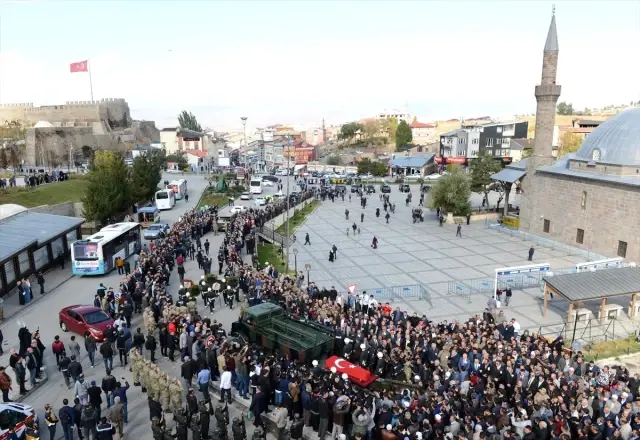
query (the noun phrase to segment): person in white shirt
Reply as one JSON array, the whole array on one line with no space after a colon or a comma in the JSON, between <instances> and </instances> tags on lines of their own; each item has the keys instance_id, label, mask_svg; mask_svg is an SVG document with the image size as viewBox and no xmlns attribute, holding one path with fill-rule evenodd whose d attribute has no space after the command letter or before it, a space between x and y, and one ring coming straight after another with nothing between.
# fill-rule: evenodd
<instances>
[{"instance_id":1,"label":"person in white shirt","mask_svg":"<svg viewBox=\"0 0 640 440\"><path fill-rule=\"evenodd\" d=\"M220 380L221 398L221 402L224 403L225 401L225 394L228 398L228 403L233 403L231 394L232 382L232 373L228 370L226 366L222 368L224 370L221 376Z\"/></svg>"},{"instance_id":2,"label":"person in white shirt","mask_svg":"<svg viewBox=\"0 0 640 440\"><path fill-rule=\"evenodd\" d=\"M375 310L378 306L378 302L374 297L373 295L370 295L370 297L368 301L368 304L369 310L375 311Z\"/></svg>"},{"instance_id":3,"label":"person in white shirt","mask_svg":"<svg viewBox=\"0 0 640 440\"><path fill-rule=\"evenodd\" d=\"M519 323L517 322L515 318L514 317L511 321L511 323L514 329L514 333L515 335L519 335L521 327Z\"/></svg>"}]
</instances>

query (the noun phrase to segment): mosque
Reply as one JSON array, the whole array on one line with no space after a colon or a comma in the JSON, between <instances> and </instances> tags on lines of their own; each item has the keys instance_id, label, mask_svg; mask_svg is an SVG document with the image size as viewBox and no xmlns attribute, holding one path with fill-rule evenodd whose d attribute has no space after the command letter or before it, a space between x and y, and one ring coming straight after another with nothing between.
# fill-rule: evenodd
<instances>
[{"instance_id":1,"label":"mosque","mask_svg":"<svg viewBox=\"0 0 640 440\"><path fill-rule=\"evenodd\" d=\"M520 215L520 226L521 230L613 257L622 257L629 261L640 262L640 108L627 110L605 121L586 138L577 152L554 160L552 152L552 145L556 106L562 87L556 84L556 76L559 50L555 14L551 21L543 54L543 62L541 83L535 89L537 105L534 151L532 156L513 166L498 179L510 183L520 180L522 192Z\"/></svg>"}]
</instances>

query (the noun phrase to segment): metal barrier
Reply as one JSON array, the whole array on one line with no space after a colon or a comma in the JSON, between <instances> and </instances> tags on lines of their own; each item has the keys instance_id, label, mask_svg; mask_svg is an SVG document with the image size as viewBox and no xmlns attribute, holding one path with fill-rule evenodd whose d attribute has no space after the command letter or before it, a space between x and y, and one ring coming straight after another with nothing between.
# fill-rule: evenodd
<instances>
[{"instance_id":1,"label":"metal barrier","mask_svg":"<svg viewBox=\"0 0 640 440\"><path fill-rule=\"evenodd\" d=\"M471 290L469 286L461 282L455 281L448 281L448 294L453 294L460 295L464 299L471 303Z\"/></svg>"},{"instance_id":2,"label":"metal barrier","mask_svg":"<svg viewBox=\"0 0 640 440\"><path fill-rule=\"evenodd\" d=\"M584 249L569 245L530 233L507 227L503 225L495 223L488 223L486 227L506 233L513 237L521 238L524 241L528 241L533 242L540 246L548 247L548 248L565 252L569 255L576 255L584 257L588 261L596 261L610 258L600 254Z\"/></svg>"},{"instance_id":3,"label":"metal barrier","mask_svg":"<svg viewBox=\"0 0 640 440\"><path fill-rule=\"evenodd\" d=\"M264 239L274 244L280 244L281 246L288 247L290 244L288 239L279 233L272 229L264 225L257 230L257 234Z\"/></svg>"},{"instance_id":4,"label":"metal barrier","mask_svg":"<svg viewBox=\"0 0 640 440\"><path fill-rule=\"evenodd\" d=\"M358 291L357 294L372 295L379 302L391 302L397 300L423 300L428 302L432 307L431 295L430 291L424 286L419 284L414 285L394 286Z\"/></svg>"},{"instance_id":5,"label":"metal barrier","mask_svg":"<svg viewBox=\"0 0 640 440\"><path fill-rule=\"evenodd\" d=\"M493 294L495 279L474 279L462 282L456 281L448 281L448 294L454 294L459 295L471 302L471 293L486 293ZM520 290L543 286L543 278L548 274L544 272L537 272L535 273L514 275L498 278L498 289L503 290L510 288L513 290ZM571 273L576 272L576 268L568 268L551 271L555 274Z\"/></svg>"}]
</instances>

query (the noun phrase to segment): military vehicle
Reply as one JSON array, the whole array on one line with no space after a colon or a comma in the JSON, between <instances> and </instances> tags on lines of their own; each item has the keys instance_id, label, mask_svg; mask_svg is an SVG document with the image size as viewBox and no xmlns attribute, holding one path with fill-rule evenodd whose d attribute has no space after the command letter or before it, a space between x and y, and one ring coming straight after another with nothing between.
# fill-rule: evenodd
<instances>
[{"instance_id":1,"label":"military vehicle","mask_svg":"<svg viewBox=\"0 0 640 440\"><path fill-rule=\"evenodd\" d=\"M318 324L292 319L283 308L276 304L266 302L246 309L246 317L232 324L232 335L237 334L245 336L250 342L258 344L270 350L279 350L282 355L288 355L290 359L295 359L304 363L316 359L324 358L333 352L334 337L331 329L326 328Z\"/></svg>"}]
</instances>

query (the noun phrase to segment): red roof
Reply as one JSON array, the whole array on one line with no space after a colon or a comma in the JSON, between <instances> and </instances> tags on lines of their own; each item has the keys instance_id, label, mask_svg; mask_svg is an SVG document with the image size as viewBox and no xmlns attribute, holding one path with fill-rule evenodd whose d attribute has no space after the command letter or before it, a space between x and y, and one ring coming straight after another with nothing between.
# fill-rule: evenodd
<instances>
[{"instance_id":1,"label":"red roof","mask_svg":"<svg viewBox=\"0 0 640 440\"><path fill-rule=\"evenodd\" d=\"M422 123L418 122L414 122L409 125L411 129L412 128L435 128L435 126L431 124Z\"/></svg>"},{"instance_id":2,"label":"red roof","mask_svg":"<svg viewBox=\"0 0 640 440\"><path fill-rule=\"evenodd\" d=\"M185 153L193 155L200 158L205 158L207 155L207 151L205 150L186 150Z\"/></svg>"}]
</instances>

